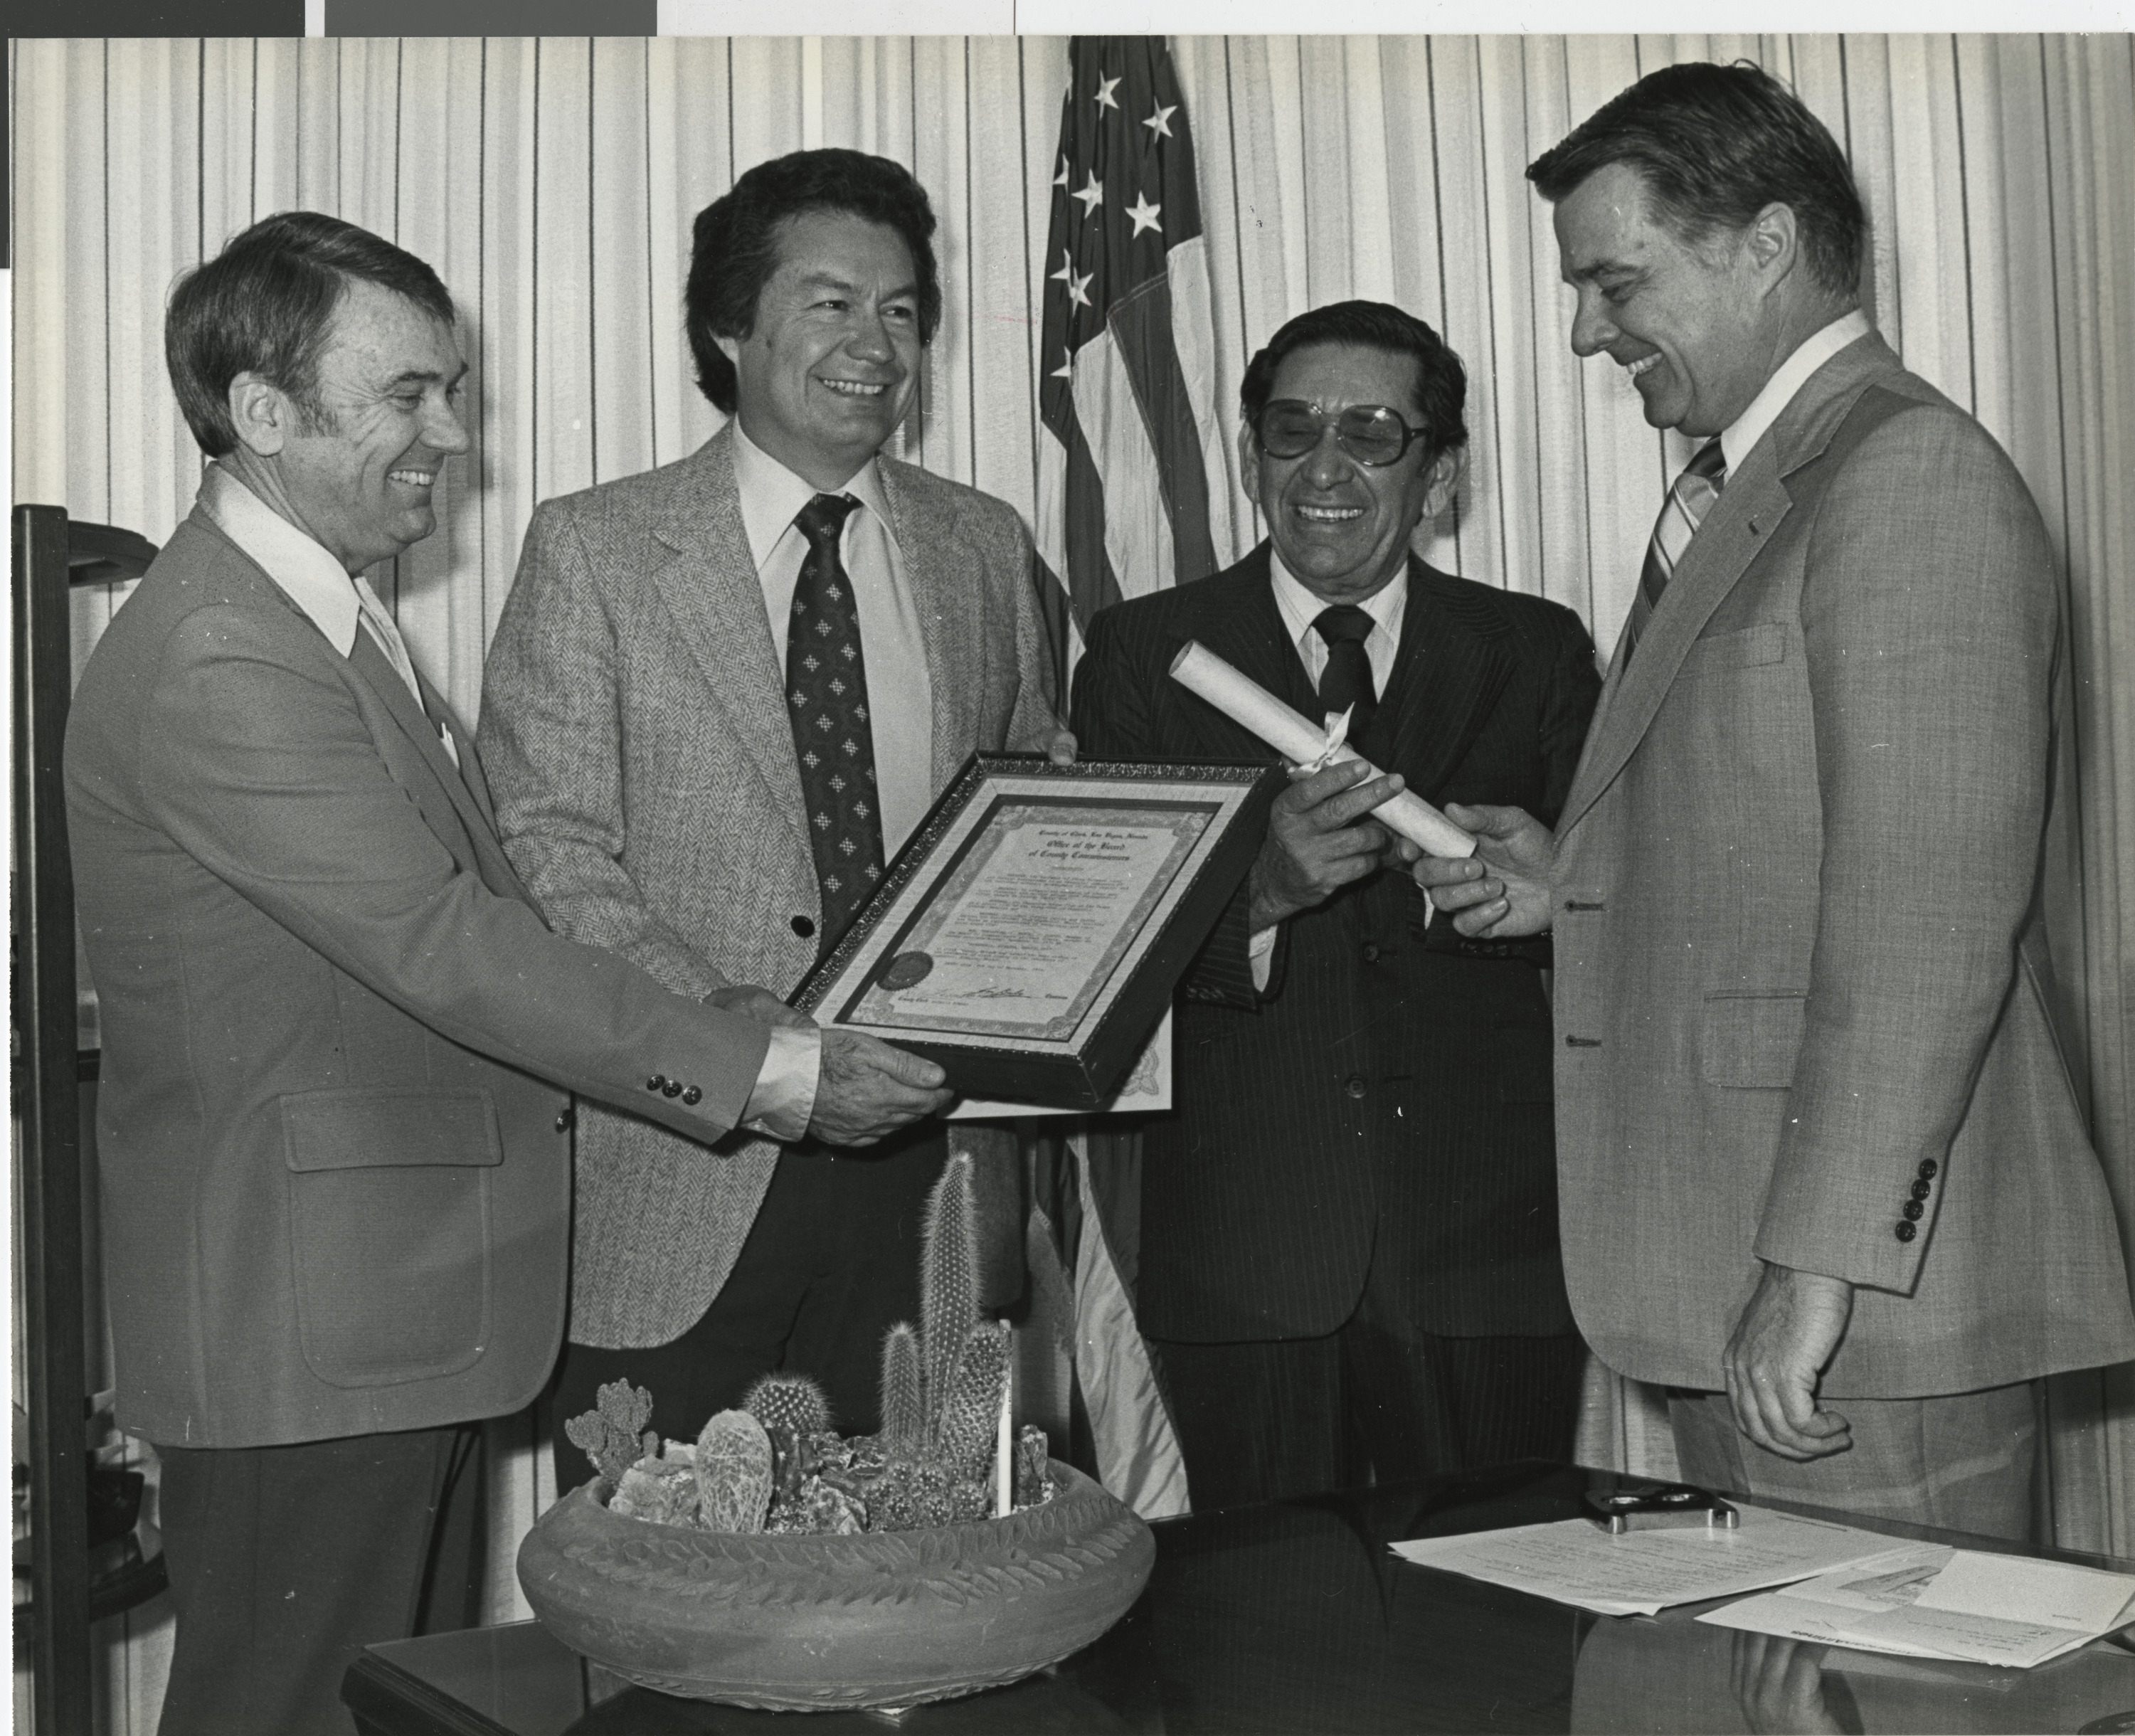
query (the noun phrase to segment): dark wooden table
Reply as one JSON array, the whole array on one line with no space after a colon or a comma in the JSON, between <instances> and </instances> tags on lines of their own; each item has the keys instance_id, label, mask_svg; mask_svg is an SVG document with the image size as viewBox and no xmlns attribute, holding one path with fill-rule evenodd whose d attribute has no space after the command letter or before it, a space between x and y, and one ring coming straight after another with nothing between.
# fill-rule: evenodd
<instances>
[{"instance_id":1,"label":"dark wooden table","mask_svg":"<svg viewBox=\"0 0 2135 1736\"><path fill-rule=\"evenodd\" d=\"M1145 1594L1111 1634L1045 1675L964 1700L917 1707L897 1720L865 1713L769 1714L675 1699L623 1684L526 1622L374 1646L349 1672L342 1693L366 1736L643 1736L782 1729L812 1736L896 1729L925 1736L942 1733L1266 1733L1886 1731L2135 1733L2135 1656L2102 1643L2030 1671L1920 1662L1765 1639L1695 1622L1697 1606L1653 1618L1606 1618L1397 1559L1391 1541L1571 1517L1597 1472L1532 1463L1455 1477L1159 1522L1157 1564ZM2007 1547L1918 1528L1877 1525L1894 1535ZM2067 1554L2062 1558L2133 1572L2135 1564Z\"/></svg>"}]
</instances>

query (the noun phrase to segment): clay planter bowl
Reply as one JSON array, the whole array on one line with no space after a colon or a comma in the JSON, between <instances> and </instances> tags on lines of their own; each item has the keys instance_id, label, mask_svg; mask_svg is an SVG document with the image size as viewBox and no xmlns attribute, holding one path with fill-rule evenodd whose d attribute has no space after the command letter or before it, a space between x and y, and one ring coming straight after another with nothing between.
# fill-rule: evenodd
<instances>
[{"instance_id":1,"label":"clay planter bowl","mask_svg":"<svg viewBox=\"0 0 2135 1736\"><path fill-rule=\"evenodd\" d=\"M1133 1604L1152 1569L1155 1542L1146 1525L1087 1477L1053 1462L1054 1499L1010 1517L913 1530L847 1535L720 1534L612 1516L588 1482L559 1501L538 1520L518 1552L519 1579L536 1615L564 1644L634 1683L671 1694L761 1709L816 1710L907 1706L1013 1682L1093 1642Z\"/></svg>"}]
</instances>

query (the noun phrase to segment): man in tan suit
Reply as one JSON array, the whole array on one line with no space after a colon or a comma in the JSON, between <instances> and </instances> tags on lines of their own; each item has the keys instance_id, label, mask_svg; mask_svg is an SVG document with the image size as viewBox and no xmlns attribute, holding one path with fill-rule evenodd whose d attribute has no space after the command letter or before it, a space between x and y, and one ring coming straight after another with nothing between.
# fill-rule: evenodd
<instances>
[{"instance_id":1,"label":"man in tan suit","mask_svg":"<svg viewBox=\"0 0 2135 1736\"><path fill-rule=\"evenodd\" d=\"M2021 477L1978 424L1898 363L1858 305L1866 221L1842 153L1798 99L1755 67L1690 65L1657 71L1613 100L1527 171L1554 211L1564 277L1578 295L1572 347L1624 367L1651 423L1706 441L1669 492L1555 839L1519 809L1458 809L1484 836L1483 863L1427 860L1417 870L1465 933L1515 935L1554 925L1561 1195L1568 1283L1580 1326L1611 1368L1667 1387L1682 1473L1697 1482L2015 1537L2029 1534L2036 1378L2135 1356L2135 1326L2112 1206L2057 1038L2044 872L2070 829L2067 633L2052 549Z\"/></svg>"},{"instance_id":2,"label":"man in tan suit","mask_svg":"<svg viewBox=\"0 0 2135 1736\"><path fill-rule=\"evenodd\" d=\"M1029 538L1006 504L878 453L912 406L941 306L927 195L901 166L852 151L819 150L759 164L698 217L685 307L701 388L732 419L702 449L677 463L541 507L487 661L481 736L508 851L559 930L621 953L676 990L745 1006L787 995L860 907L883 866L974 749L1048 745L1057 732ZM873 1428L879 1339L893 1321L915 1317L919 1211L948 1146L943 1123L929 1123L860 1157L738 1140L710 1160L649 1123L588 1107L579 1122L572 1317L556 1407L566 1417L618 1376L651 1388L670 1430L694 1429L766 1370L790 1367L821 1380L845 1427ZM990 1302L1011 1302L1020 1287L1020 1188L1011 1134L956 1124L958 1146L979 1154ZM583 1459L559 1436L559 1480L582 1477Z\"/></svg>"}]
</instances>

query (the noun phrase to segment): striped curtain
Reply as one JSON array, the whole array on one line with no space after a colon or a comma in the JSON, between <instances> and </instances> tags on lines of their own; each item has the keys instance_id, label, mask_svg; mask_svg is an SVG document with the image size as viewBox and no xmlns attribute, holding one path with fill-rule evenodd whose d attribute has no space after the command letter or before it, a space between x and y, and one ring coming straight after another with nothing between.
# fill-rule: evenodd
<instances>
[{"instance_id":1,"label":"striped curtain","mask_svg":"<svg viewBox=\"0 0 2135 1736\"><path fill-rule=\"evenodd\" d=\"M477 455L447 483L443 531L376 576L422 665L468 713L479 706L482 657L537 500L681 456L718 420L690 385L679 307L690 216L753 162L807 144L850 144L898 158L929 187L941 219L946 316L899 454L1003 497L1034 521L1043 250L1068 49L1060 39L911 38L13 41L15 495L164 538L188 507L199 468L160 366L161 313L172 277L260 214L297 206L335 212L395 239L433 262L467 310ZM1346 295L1395 299L1438 325L1472 368L1472 463L1456 511L1431 527L1426 555L1448 570L1566 602L1612 643L1673 454L1611 369L1573 359L1547 211L1523 183L1523 165L1620 87L1663 62L1749 56L1792 81L1851 152L1876 230L1871 312L1909 364L1978 415L2015 455L2066 560L2074 604L2084 858L2067 930L2088 1031L2095 1123L2126 1223L2135 1224L2135 46L2126 36L1175 38L1171 51L1193 128L1210 281L1215 402L1232 405L1246 358L1291 313ZM2062 1541L2135 1553L2135 1375L2126 1369L2056 1383L2054 1476ZM1211 505L1240 548L1260 535L1226 444L1227 489ZM1639 1452L1641 1412L1610 1395L1601 1443L1620 1457ZM119 598L83 598L77 637L85 652ZM540 1491L522 1475L510 1525L523 1528Z\"/></svg>"}]
</instances>

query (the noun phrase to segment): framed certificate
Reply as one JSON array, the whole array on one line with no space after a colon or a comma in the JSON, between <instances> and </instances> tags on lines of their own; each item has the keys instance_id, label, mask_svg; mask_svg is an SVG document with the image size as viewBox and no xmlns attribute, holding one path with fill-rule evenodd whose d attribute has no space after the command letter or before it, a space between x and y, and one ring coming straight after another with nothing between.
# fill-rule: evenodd
<instances>
[{"instance_id":1,"label":"framed certificate","mask_svg":"<svg viewBox=\"0 0 2135 1736\"><path fill-rule=\"evenodd\" d=\"M864 1031L937 1060L964 1096L1094 1110L1110 1098L1169 1005L1173 987L1243 877L1261 844L1268 805L1285 780L1279 766L1094 763L1057 768L1042 755L979 754L968 764L905 846L850 929L801 983L792 1001L821 1023Z\"/></svg>"}]
</instances>

